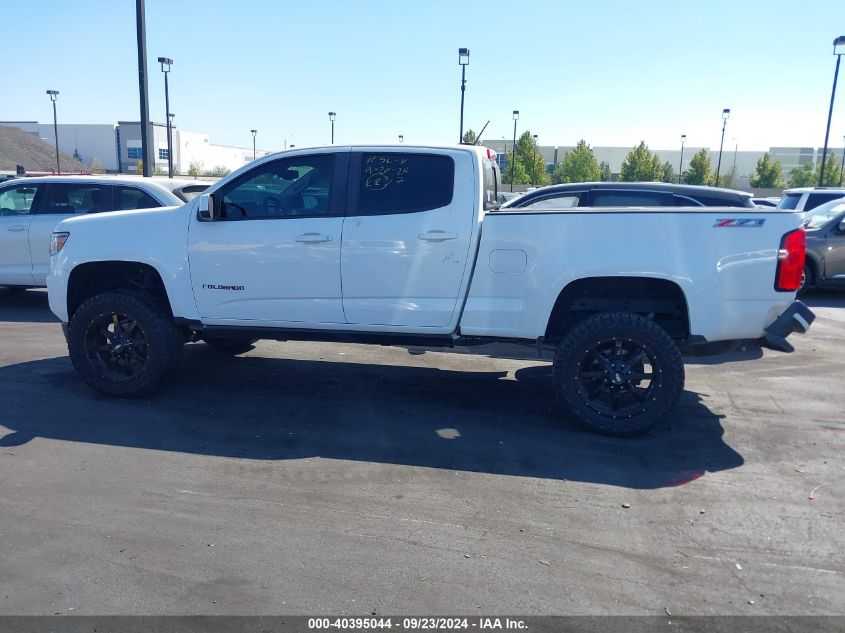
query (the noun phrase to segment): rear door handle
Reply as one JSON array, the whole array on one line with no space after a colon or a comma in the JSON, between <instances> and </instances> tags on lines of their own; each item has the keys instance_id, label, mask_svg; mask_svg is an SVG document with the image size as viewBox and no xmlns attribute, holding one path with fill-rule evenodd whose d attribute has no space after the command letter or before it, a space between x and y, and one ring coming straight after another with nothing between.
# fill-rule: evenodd
<instances>
[{"instance_id":1,"label":"rear door handle","mask_svg":"<svg viewBox=\"0 0 845 633\"><path fill-rule=\"evenodd\" d=\"M455 233L450 233L440 230L427 231L429 232L419 234L418 237L421 240L430 241L434 241L436 242L457 239L458 235Z\"/></svg>"},{"instance_id":2,"label":"rear door handle","mask_svg":"<svg viewBox=\"0 0 845 633\"><path fill-rule=\"evenodd\" d=\"M14 225L6 229L10 232L19 232L26 231L27 227L23 225Z\"/></svg>"},{"instance_id":3,"label":"rear door handle","mask_svg":"<svg viewBox=\"0 0 845 633\"><path fill-rule=\"evenodd\" d=\"M294 240L301 243L315 243L328 242L332 240L332 236L316 233L307 233L299 235Z\"/></svg>"}]
</instances>

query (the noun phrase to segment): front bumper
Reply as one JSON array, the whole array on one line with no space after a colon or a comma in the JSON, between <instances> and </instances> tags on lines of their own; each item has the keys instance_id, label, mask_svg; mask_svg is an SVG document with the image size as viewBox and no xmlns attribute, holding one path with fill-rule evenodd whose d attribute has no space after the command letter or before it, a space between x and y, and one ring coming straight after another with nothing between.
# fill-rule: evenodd
<instances>
[{"instance_id":1,"label":"front bumper","mask_svg":"<svg viewBox=\"0 0 845 633\"><path fill-rule=\"evenodd\" d=\"M815 318L815 314L802 302L795 300L787 310L765 329L766 334L762 341L765 346L779 351L790 352L794 351L794 347L785 339L793 333L804 333L809 329Z\"/></svg>"}]
</instances>

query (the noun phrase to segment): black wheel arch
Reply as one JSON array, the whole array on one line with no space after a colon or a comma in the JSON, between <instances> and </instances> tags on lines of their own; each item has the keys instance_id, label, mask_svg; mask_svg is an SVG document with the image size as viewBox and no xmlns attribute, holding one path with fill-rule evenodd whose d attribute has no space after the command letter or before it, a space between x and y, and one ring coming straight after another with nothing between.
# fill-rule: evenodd
<instances>
[{"instance_id":1,"label":"black wheel arch","mask_svg":"<svg viewBox=\"0 0 845 633\"><path fill-rule=\"evenodd\" d=\"M141 290L158 299L170 310L170 303L162 276L157 269L150 265L142 262L105 260L107 261L86 262L75 266L69 275L66 300L69 320L84 302L97 295L119 289L130 289Z\"/></svg>"},{"instance_id":2,"label":"black wheel arch","mask_svg":"<svg viewBox=\"0 0 845 633\"><path fill-rule=\"evenodd\" d=\"M558 296L547 324L544 340L552 344L559 342L566 333L579 322L595 314L606 312L628 312L649 316L675 340L687 340L690 335L689 312L685 294L677 283L662 278L631 276L612 277L586 277L575 280L566 285Z\"/></svg>"}]
</instances>

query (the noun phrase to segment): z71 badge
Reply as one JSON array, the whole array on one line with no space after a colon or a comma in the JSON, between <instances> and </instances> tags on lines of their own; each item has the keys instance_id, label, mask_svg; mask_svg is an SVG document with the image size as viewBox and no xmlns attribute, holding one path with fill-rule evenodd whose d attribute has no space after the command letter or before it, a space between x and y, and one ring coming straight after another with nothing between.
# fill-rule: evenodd
<instances>
[{"instance_id":1,"label":"z71 badge","mask_svg":"<svg viewBox=\"0 0 845 633\"><path fill-rule=\"evenodd\" d=\"M714 225L714 227L735 227L758 228L762 227L765 222L765 218L728 218L726 219L718 219Z\"/></svg>"}]
</instances>

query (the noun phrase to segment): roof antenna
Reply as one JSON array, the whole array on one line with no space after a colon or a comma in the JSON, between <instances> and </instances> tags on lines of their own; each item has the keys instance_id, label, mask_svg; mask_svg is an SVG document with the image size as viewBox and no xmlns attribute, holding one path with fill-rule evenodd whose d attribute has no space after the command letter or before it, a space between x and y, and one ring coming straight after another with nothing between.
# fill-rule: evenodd
<instances>
[{"instance_id":1,"label":"roof antenna","mask_svg":"<svg viewBox=\"0 0 845 633\"><path fill-rule=\"evenodd\" d=\"M484 131L491 121L489 119L487 122L481 130L479 134L477 135L476 140L473 144L474 145L478 145L480 141Z\"/></svg>"}]
</instances>

